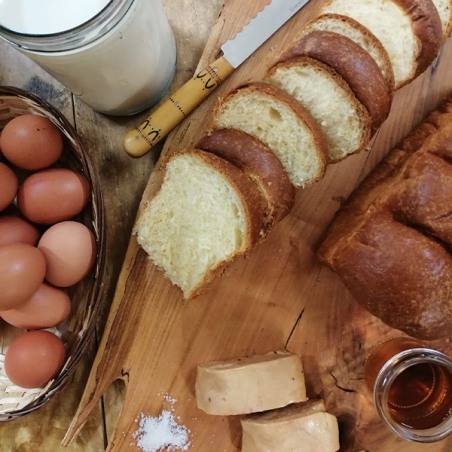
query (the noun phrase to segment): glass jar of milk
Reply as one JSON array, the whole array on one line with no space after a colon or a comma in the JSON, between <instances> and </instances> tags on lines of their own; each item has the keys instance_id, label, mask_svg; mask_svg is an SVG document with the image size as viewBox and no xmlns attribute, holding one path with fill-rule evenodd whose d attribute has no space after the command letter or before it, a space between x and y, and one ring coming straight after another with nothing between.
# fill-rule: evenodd
<instances>
[{"instance_id":1,"label":"glass jar of milk","mask_svg":"<svg viewBox=\"0 0 452 452\"><path fill-rule=\"evenodd\" d=\"M95 110L106 114L117 115L129 115L145 110L158 101L168 89L174 75L176 64L176 46L174 37L160 0L0 0L0 36L47 71Z\"/></svg>"}]
</instances>

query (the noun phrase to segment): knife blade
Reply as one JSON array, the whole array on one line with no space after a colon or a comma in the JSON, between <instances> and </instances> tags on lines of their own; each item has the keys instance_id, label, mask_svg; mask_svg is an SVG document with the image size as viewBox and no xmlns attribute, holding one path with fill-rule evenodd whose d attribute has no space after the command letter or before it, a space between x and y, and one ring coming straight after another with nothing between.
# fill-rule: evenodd
<instances>
[{"instance_id":1,"label":"knife blade","mask_svg":"<svg viewBox=\"0 0 452 452\"><path fill-rule=\"evenodd\" d=\"M307 4L310 0L273 0L267 5L232 38L221 46L221 56L199 72L191 79L181 87L164 102L136 128L129 131L125 134L123 143L126 154L136 158L143 156L159 142L178 124L190 113L239 66L294 15Z\"/></svg>"}]
</instances>

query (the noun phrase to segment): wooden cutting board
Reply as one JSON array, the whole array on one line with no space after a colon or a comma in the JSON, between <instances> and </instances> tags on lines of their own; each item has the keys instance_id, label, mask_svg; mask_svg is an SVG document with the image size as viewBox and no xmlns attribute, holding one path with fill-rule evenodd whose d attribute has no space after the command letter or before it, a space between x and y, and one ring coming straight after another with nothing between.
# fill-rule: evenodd
<instances>
[{"instance_id":1,"label":"wooden cutting board","mask_svg":"<svg viewBox=\"0 0 452 452\"><path fill-rule=\"evenodd\" d=\"M239 417L210 416L197 409L194 394L196 367L200 363L286 349L300 355L303 361L309 397L324 397L329 411L338 416L341 435L341 450L398 451L447 451L452 447L451 441L424 446L397 440L377 418L370 396L363 383L363 361L369 348L386 336L401 336L400 332L389 328L356 305L335 274L317 262L314 252L322 234L341 202L394 145L438 105L443 97L452 92L452 40L448 39L437 61L424 75L397 93L391 114L368 150L329 167L325 178L313 186L298 192L293 210L255 250L248 258L237 259L203 295L189 302L184 302L180 293L150 262L132 235L102 341L78 410L67 436L67 440L81 428L107 388L115 379L122 379L125 383L124 405L109 445L110 451L125 451L133 444L139 414L158 416L164 408L172 408L178 421L190 430L191 450L205 452L217 450L227 452L240 450L241 434ZM213 108L220 98L240 83L261 78L266 70L307 21L315 16L321 1L312 0L308 6L281 29L173 132L165 143L163 154L194 145L210 126ZM236 32L266 4L266 0L227 0L219 16L200 62L199 69L217 57L219 46ZM142 204L154 195L162 180L158 164L144 193ZM452 352L450 340L432 344L447 352Z\"/></svg>"}]
</instances>

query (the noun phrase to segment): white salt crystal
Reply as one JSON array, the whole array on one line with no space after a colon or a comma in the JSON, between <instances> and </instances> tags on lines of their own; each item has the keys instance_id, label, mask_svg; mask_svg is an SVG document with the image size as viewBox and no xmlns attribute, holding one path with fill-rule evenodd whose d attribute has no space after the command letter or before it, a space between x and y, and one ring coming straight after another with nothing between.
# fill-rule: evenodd
<instances>
[{"instance_id":1,"label":"white salt crystal","mask_svg":"<svg viewBox=\"0 0 452 452\"><path fill-rule=\"evenodd\" d=\"M137 446L144 452L158 452L164 448L168 451L180 450L185 451L190 447L189 436L190 432L187 427L178 424L174 418L173 414L169 411L164 410L159 417L151 417L141 414L138 430L133 435L137 440Z\"/></svg>"},{"instance_id":2,"label":"white salt crystal","mask_svg":"<svg viewBox=\"0 0 452 452\"><path fill-rule=\"evenodd\" d=\"M168 394L167 393L164 397L164 399L168 402L173 405L176 403L176 399Z\"/></svg>"}]
</instances>

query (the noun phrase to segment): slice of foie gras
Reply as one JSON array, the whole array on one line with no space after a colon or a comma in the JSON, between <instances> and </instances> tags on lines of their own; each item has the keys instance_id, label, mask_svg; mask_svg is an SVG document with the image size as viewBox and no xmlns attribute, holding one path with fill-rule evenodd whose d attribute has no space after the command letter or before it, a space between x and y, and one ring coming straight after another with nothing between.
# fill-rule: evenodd
<instances>
[{"instance_id":1,"label":"slice of foie gras","mask_svg":"<svg viewBox=\"0 0 452 452\"><path fill-rule=\"evenodd\" d=\"M270 451L287 452L334 452L340 449L338 422L335 416L325 411L325 406L323 400L309 400L309 401L262 413L250 415L241 420L242 430L242 452L266 452Z\"/></svg>"},{"instance_id":2,"label":"slice of foie gras","mask_svg":"<svg viewBox=\"0 0 452 452\"><path fill-rule=\"evenodd\" d=\"M222 362L212 362L198 366L195 388L197 407L209 414L220 415L232 415L247 414L282 407L292 403L299 402L307 400L305 382L302 364L300 357L288 352L272 352L267 354L235 359Z\"/></svg>"}]
</instances>

